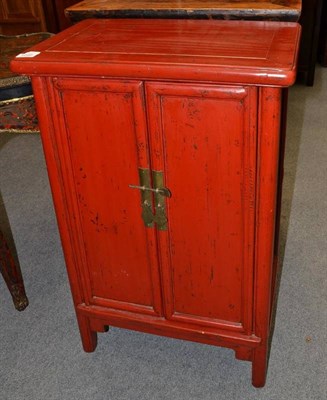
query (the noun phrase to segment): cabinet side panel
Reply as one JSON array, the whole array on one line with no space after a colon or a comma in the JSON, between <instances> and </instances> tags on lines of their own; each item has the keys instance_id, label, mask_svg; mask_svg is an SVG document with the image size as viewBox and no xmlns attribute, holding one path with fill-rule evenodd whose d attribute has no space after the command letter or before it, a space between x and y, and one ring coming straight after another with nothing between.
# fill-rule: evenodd
<instances>
[{"instance_id":1,"label":"cabinet side panel","mask_svg":"<svg viewBox=\"0 0 327 400\"><path fill-rule=\"evenodd\" d=\"M58 148L55 138L54 117L56 113L51 104L48 81L46 78L34 77L32 79L33 90L41 133L42 142L52 194L62 244L73 298L75 306L85 301L85 296L78 267L77 254L73 251L74 245L73 246L72 228L68 216L66 202L66 197L64 192L63 175L62 167L58 155Z\"/></svg>"},{"instance_id":2,"label":"cabinet side panel","mask_svg":"<svg viewBox=\"0 0 327 400\"><path fill-rule=\"evenodd\" d=\"M258 154L257 201L256 245L255 266L255 283L254 290L255 308L254 331L265 342L269 335L269 325L271 302L271 294L273 278L273 263L275 238L276 209L278 186L279 154L281 119L281 88L261 88L259 100Z\"/></svg>"},{"instance_id":3,"label":"cabinet side panel","mask_svg":"<svg viewBox=\"0 0 327 400\"><path fill-rule=\"evenodd\" d=\"M262 387L265 383L269 349L270 326L271 304L274 277L272 273L276 272L273 267L277 196L278 190L278 176L281 118L281 88L260 88L259 97L258 149L257 201L255 270L254 281L254 323L253 330L255 335L261 339L260 346L253 351L253 359L252 380L255 387Z\"/></svg>"},{"instance_id":4,"label":"cabinet side panel","mask_svg":"<svg viewBox=\"0 0 327 400\"><path fill-rule=\"evenodd\" d=\"M255 177L255 118L251 118L250 101L256 110L256 89L236 87L149 84L147 88L150 96L150 127L153 169L164 170L166 185L173 195L167 201L168 232L158 232L163 270L167 293L166 313L169 318L209 325L214 324L242 330L248 323L251 296L247 289L252 280Z\"/></svg>"}]
</instances>

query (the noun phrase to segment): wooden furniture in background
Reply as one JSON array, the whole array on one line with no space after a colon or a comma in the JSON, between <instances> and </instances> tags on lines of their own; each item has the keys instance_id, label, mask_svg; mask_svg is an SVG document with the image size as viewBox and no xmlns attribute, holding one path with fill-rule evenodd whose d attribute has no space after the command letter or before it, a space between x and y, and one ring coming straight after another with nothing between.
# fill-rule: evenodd
<instances>
[{"instance_id":1,"label":"wooden furniture in background","mask_svg":"<svg viewBox=\"0 0 327 400\"><path fill-rule=\"evenodd\" d=\"M283 92L295 81L297 52L300 32L298 24L275 22L170 20L98 20L84 21L35 47L41 53L32 58L16 58L11 65L14 71L31 75L40 121L41 132L73 297L85 352L95 350L98 332L103 332L110 325L231 348L239 359L252 361L253 367L253 384L259 388L265 384L277 268L278 212L282 162L280 155L285 127Z\"/></svg>"},{"instance_id":2,"label":"wooden furniture in background","mask_svg":"<svg viewBox=\"0 0 327 400\"><path fill-rule=\"evenodd\" d=\"M0 35L0 57L1 61L0 76L0 131L16 133L31 133L38 132L38 128L37 117L35 108L33 94L30 79L26 76L21 76L14 73L10 70L9 65L10 60L27 48L32 46L51 36L51 33L34 33L15 36L10 36Z\"/></svg>"},{"instance_id":3,"label":"wooden furniture in background","mask_svg":"<svg viewBox=\"0 0 327 400\"><path fill-rule=\"evenodd\" d=\"M56 33L65 29L72 25L68 18L65 17L64 11L66 8L78 3L78 0L42 0L45 18L46 19L47 29L48 32Z\"/></svg>"},{"instance_id":4,"label":"wooden furniture in background","mask_svg":"<svg viewBox=\"0 0 327 400\"><path fill-rule=\"evenodd\" d=\"M0 132L6 132L25 133L38 132L37 118L35 108L30 80L27 76L20 76L9 70L9 62L13 57L27 48L49 37L50 33L40 33L15 36L10 36L0 35L0 57L1 61L0 76ZM25 292L23 280L18 260L15 261L2 231L0 229L0 271L12 296L16 309L20 311L25 309L29 303ZM7 238L13 250L14 244L11 235L6 234Z\"/></svg>"},{"instance_id":5,"label":"wooden furniture in background","mask_svg":"<svg viewBox=\"0 0 327 400\"><path fill-rule=\"evenodd\" d=\"M64 14L64 9L77 3L79 1L73 0L0 0L0 34L9 35L18 35L26 33L43 32L49 32L56 33L70 26L71 24Z\"/></svg>"},{"instance_id":6,"label":"wooden furniture in background","mask_svg":"<svg viewBox=\"0 0 327 400\"><path fill-rule=\"evenodd\" d=\"M43 11L42 0L0 0L0 34L9 35L16 35L25 33L40 32L47 30L44 13Z\"/></svg>"},{"instance_id":7,"label":"wooden furniture in background","mask_svg":"<svg viewBox=\"0 0 327 400\"><path fill-rule=\"evenodd\" d=\"M28 300L26 295L22 276L19 264L15 263L14 259L6 241L3 234L0 229L0 271L8 288L13 299L14 305L17 310L20 311L24 310L28 305Z\"/></svg>"},{"instance_id":8,"label":"wooden furniture in background","mask_svg":"<svg viewBox=\"0 0 327 400\"><path fill-rule=\"evenodd\" d=\"M318 57L318 47L319 37L321 29L326 29L321 25L322 13L322 8L323 0L302 0L302 11L300 21L299 21L302 27L302 34L298 68L299 72L305 75L305 81L308 86L313 86L314 82L315 68Z\"/></svg>"},{"instance_id":9,"label":"wooden furniture in background","mask_svg":"<svg viewBox=\"0 0 327 400\"><path fill-rule=\"evenodd\" d=\"M321 64L325 67L327 67L327 2L325 1L324 0L323 5L321 23L321 27L319 41L319 46L318 57Z\"/></svg>"},{"instance_id":10,"label":"wooden furniture in background","mask_svg":"<svg viewBox=\"0 0 327 400\"><path fill-rule=\"evenodd\" d=\"M200 19L236 19L298 21L301 11L301 0L273 0L243 1L201 0L109 0L85 0L69 8L65 11L67 16L74 22L89 18L185 18L189 19L193 18Z\"/></svg>"}]
</instances>

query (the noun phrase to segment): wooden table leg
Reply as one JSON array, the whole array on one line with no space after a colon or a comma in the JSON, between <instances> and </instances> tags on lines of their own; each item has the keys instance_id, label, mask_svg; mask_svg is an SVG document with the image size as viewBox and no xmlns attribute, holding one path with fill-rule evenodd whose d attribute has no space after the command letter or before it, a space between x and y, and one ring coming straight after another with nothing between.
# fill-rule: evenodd
<instances>
[{"instance_id":1,"label":"wooden table leg","mask_svg":"<svg viewBox=\"0 0 327 400\"><path fill-rule=\"evenodd\" d=\"M0 271L10 292L12 296L15 307L18 311L24 310L28 305L28 300L26 296L23 280L19 265L15 263L9 248L5 239L2 232L0 230Z\"/></svg>"}]
</instances>

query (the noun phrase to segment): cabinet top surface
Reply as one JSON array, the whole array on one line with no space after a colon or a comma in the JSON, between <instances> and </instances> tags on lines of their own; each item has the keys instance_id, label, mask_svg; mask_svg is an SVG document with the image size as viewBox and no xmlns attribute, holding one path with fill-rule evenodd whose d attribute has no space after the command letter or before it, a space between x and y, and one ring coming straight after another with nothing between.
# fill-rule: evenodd
<instances>
[{"instance_id":1,"label":"cabinet top surface","mask_svg":"<svg viewBox=\"0 0 327 400\"><path fill-rule=\"evenodd\" d=\"M11 66L14 71L32 75L63 75L67 74L97 76L114 76L150 79L190 79L220 81L236 81L240 83L273 84L284 86L291 84L294 80L300 29L297 23L275 22L192 20L95 19L82 22L30 49L40 53L32 57L21 55L12 61Z\"/></svg>"},{"instance_id":2,"label":"cabinet top surface","mask_svg":"<svg viewBox=\"0 0 327 400\"><path fill-rule=\"evenodd\" d=\"M294 21L298 20L301 10L301 0L262 0L251 1L235 0L231 1L217 0L109 0L86 0L67 8L66 13L72 20L78 20L93 17L147 17L151 18L162 17L195 18L228 18L232 16L239 19L245 18L252 19L273 19L290 21Z\"/></svg>"}]
</instances>

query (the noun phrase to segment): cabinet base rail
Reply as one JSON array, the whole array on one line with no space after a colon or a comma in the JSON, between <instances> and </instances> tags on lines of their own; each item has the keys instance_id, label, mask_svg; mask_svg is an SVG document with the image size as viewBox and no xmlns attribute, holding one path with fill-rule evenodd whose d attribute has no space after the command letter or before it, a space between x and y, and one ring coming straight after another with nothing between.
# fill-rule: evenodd
<instances>
[{"instance_id":1,"label":"cabinet base rail","mask_svg":"<svg viewBox=\"0 0 327 400\"><path fill-rule=\"evenodd\" d=\"M246 335L236 332L229 332L221 329L217 329L173 322L160 317L152 317L136 316L132 313L113 310L103 309L99 307L81 304L76 307L77 316L83 347L86 352L92 352L96 349L97 343L97 333L107 332L110 326L134 330L140 332L147 333L206 344L229 348L235 351L235 359L252 362L252 382L255 387L263 387L266 379L268 346L268 343L263 343L261 339L254 335Z\"/></svg>"}]
</instances>

